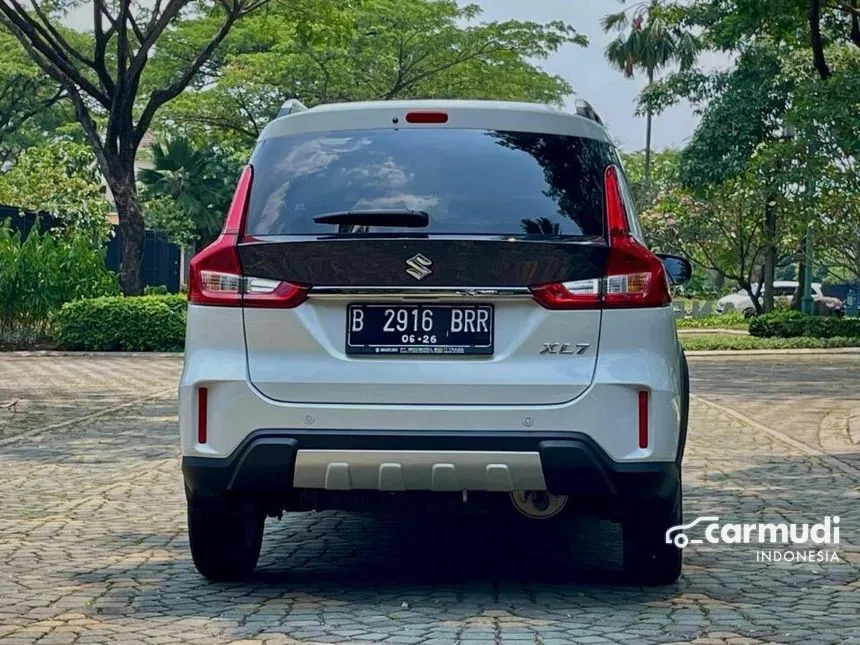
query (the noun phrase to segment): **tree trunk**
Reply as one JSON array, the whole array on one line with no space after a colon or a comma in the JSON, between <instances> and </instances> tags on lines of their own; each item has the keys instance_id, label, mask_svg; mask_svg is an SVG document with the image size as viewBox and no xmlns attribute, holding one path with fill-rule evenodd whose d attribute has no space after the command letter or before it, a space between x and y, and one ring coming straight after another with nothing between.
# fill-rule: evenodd
<instances>
[{"instance_id":1,"label":"tree trunk","mask_svg":"<svg viewBox=\"0 0 860 645\"><path fill-rule=\"evenodd\" d=\"M763 308L764 312L769 312L773 310L774 304L774 281L777 258L776 231L776 215L774 207L769 199L765 207L765 239L766 243L765 252L765 258L763 281Z\"/></svg>"},{"instance_id":2,"label":"tree trunk","mask_svg":"<svg viewBox=\"0 0 860 645\"><path fill-rule=\"evenodd\" d=\"M755 315L761 314L762 312L760 293L761 293L761 281L758 282L758 288L753 289L752 284L745 280L739 280L739 286L744 289L752 302ZM741 312L746 316L745 312Z\"/></svg>"},{"instance_id":3,"label":"tree trunk","mask_svg":"<svg viewBox=\"0 0 860 645\"><path fill-rule=\"evenodd\" d=\"M745 281L741 283L742 288L746 289L753 303L755 314L758 315L763 312L762 302L762 292L765 281L766 270L764 265L760 265L756 267L754 272L756 288L753 291L751 283L749 286Z\"/></svg>"},{"instance_id":4,"label":"tree trunk","mask_svg":"<svg viewBox=\"0 0 860 645\"><path fill-rule=\"evenodd\" d=\"M792 309L798 310L798 311L802 309L802 299L805 287L806 261L805 255L801 252L798 270L798 278L797 276L798 285L791 303Z\"/></svg>"},{"instance_id":5,"label":"tree trunk","mask_svg":"<svg viewBox=\"0 0 860 645\"><path fill-rule=\"evenodd\" d=\"M145 229L143 215L137 203L137 198L134 166L133 161L129 164L124 163L112 173L108 181L116 205L122 244L122 256L120 277L123 293L128 296L141 294L143 290L141 267Z\"/></svg>"},{"instance_id":6,"label":"tree trunk","mask_svg":"<svg viewBox=\"0 0 860 645\"><path fill-rule=\"evenodd\" d=\"M810 40L813 56L813 60L815 68L822 79L826 80L830 78L831 72L826 60L824 50L824 45L821 33L821 0L811 0L811 2L808 16L810 28Z\"/></svg>"},{"instance_id":7,"label":"tree trunk","mask_svg":"<svg viewBox=\"0 0 860 645\"><path fill-rule=\"evenodd\" d=\"M650 204L650 177L651 155L652 127L653 115L649 107L646 113L646 141L644 167L644 182L646 198ZM648 86L652 86L654 79L654 69L648 69Z\"/></svg>"},{"instance_id":8,"label":"tree trunk","mask_svg":"<svg viewBox=\"0 0 860 645\"><path fill-rule=\"evenodd\" d=\"M860 15L858 15L858 4L857 0L852 0L851 6L855 11L851 13L851 21L850 40L858 47L860 47Z\"/></svg>"}]
</instances>

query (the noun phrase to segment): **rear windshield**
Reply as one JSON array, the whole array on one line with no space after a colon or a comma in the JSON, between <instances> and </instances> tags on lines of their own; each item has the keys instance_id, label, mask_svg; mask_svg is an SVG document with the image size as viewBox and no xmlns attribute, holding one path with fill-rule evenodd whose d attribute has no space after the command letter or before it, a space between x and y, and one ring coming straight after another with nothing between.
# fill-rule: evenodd
<instances>
[{"instance_id":1,"label":"rear windshield","mask_svg":"<svg viewBox=\"0 0 860 645\"><path fill-rule=\"evenodd\" d=\"M400 232L463 235L603 236L603 174L606 166L616 162L610 144L580 137L531 133L452 129L415 129L411 128L331 132L284 136L263 141L253 155L254 177L245 231L250 235L294 235L390 233ZM420 228L403 229L386 227L315 223L312 218L327 213L377 209L407 209L427 212L430 225Z\"/></svg>"}]
</instances>

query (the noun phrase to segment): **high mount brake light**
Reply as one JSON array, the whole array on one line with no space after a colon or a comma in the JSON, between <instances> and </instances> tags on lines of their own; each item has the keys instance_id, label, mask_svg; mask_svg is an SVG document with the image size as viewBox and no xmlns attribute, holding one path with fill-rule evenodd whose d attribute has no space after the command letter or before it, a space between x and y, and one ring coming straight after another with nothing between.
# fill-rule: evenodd
<instances>
[{"instance_id":1,"label":"high mount brake light","mask_svg":"<svg viewBox=\"0 0 860 645\"><path fill-rule=\"evenodd\" d=\"M408 123L419 124L440 124L447 123L448 119L448 115L446 112L438 111L416 111L407 113L405 118Z\"/></svg>"},{"instance_id":2,"label":"high mount brake light","mask_svg":"<svg viewBox=\"0 0 860 645\"><path fill-rule=\"evenodd\" d=\"M661 260L631 235L627 213L622 196L617 167L609 166L604 175L605 205L609 247L604 275L600 278L542 285L532 288L535 300L547 309L583 309L657 307L668 305L671 301L668 278Z\"/></svg>"},{"instance_id":3,"label":"high mount brake light","mask_svg":"<svg viewBox=\"0 0 860 645\"><path fill-rule=\"evenodd\" d=\"M199 305L280 308L293 308L306 301L308 288L287 282L253 277L243 275L237 249L238 241L243 233L249 197L253 179L253 168L249 165L244 168L239 180L220 236L191 260L189 270L188 299L191 304Z\"/></svg>"}]
</instances>

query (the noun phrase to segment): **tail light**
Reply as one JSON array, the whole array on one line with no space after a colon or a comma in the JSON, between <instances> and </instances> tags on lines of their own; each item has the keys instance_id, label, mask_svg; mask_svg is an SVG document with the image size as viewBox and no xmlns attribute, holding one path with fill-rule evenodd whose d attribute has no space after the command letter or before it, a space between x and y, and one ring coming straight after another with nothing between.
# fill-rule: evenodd
<instances>
[{"instance_id":1,"label":"tail light","mask_svg":"<svg viewBox=\"0 0 860 645\"><path fill-rule=\"evenodd\" d=\"M532 288L533 296L538 303L549 309L578 309L656 307L668 305L671 301L668 279L662 261L640 242L632 236L621 192L617 170L613 165L606 169L604 183L609 249L604 276L600 278L542 285Z\"/></svg>"},{"instance_id":2,"label":"tail light","mask_svg":"<svg viewBox=\"0 0 860 645\"><path fill-rule=\"evenodd\" d=\"M243 275L237 249L237 244L243 232L249 196L253 178L252 166L246 166L239 180L220 236L191 260L189 271L188 298L190 303L198 305L286 308L296 307L306 299L308 290L304 287L287 282L247 276Z\"/></svg>"}]
</instances>

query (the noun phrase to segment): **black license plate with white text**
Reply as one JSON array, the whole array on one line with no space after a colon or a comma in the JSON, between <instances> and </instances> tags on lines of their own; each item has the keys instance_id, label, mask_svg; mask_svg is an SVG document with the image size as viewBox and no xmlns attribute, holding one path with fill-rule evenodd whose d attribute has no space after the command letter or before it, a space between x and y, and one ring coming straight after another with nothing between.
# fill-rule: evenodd
<instances>
[{"instance_id":1,"label":"black license plate with white text","mask_svg":"<svg viewBox=\"0 0 860 645\"><path fill-rule=\"evenodd\" d=\"M494 327L494 305L484 304L465 305L459 304L349 304L347 310L346 353L370 355L493 355Z\"/></svg>"}]
</instances>

